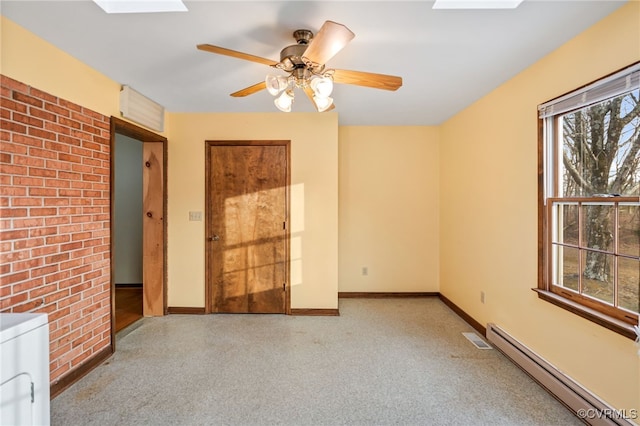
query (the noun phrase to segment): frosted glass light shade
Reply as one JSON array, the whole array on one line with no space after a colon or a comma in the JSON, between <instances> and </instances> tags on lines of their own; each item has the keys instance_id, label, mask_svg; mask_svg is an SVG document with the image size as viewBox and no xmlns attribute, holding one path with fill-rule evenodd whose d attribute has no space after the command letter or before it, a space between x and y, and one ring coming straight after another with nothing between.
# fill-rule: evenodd
<instances>
[{"instance_id":1,"label":"frosted glass light shade","mask_svg":"<svg viewBox=\"0 0 640 426\"><path fill-rule=\"evenodd\" d=\"M279 97L274 100L274 103L278 109L284 112L290 112L294 98L293 91L284 91Z\"/></svg>"},{"instance_id":2,"label":"frosted glass light shade","mask_svg":"<svg viewBox=\"0 0 640 426\"><path fill-rule=\"evenodd\" d=\"M288 82L286 78L282 76L271 75L267 75L265 79L266 87L269 93L274 96L278 95L282 91L286 89Z\"/></svg>"},{"instance_id":3,"label":"frosted glass light shade","mask_svg":"<svg viewBox=\"0 0 640 426\"><path fill-rule=\"evenodd\" d=\"M326 77L316 77L311 80L310 85L315 94L320 97L328 97L331 95L333 87L333 82L330 78Z\"/></svg>"},{"instance_id":4,"label":"frosted glass light shade","mask_svg":"<svg viewBox=\"0 0 640 426\"><path fill-rule=\"evenodd\" d=\"M318 112L323 112L330 108L333 103L333 98L329 97L324 97L314 96L313 99L316 105Z\"/></svg>"}]
</instances>

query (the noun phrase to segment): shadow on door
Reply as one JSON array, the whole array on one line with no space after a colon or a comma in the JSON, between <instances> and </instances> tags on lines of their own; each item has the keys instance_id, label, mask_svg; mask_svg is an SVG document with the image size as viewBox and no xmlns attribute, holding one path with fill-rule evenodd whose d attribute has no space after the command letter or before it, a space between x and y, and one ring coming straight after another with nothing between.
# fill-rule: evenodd
<instances>
[{"instance_id":1,"label":"shadow on door","mask_svg":"<svg viewBox=\"0 0 640 426\"><path fill-rule=\"evenodd\" d=\"M289 272L290 268L289 251L289 200L288 189L290 185L290 141L286 140L264 141L206 141L206 229L207 240L206 253L206 312L211 313L290 313Z\"/></svg>"}]
</instances>

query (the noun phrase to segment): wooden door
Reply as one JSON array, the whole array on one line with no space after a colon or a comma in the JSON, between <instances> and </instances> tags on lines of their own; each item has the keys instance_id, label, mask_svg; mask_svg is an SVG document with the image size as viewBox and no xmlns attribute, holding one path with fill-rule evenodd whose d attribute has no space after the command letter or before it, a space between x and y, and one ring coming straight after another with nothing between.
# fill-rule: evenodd
<instances>
[{"instance_id":1,"label":"wooden door","mask_svg":"<svg viewBox=\"0 0 640 426\"><path fill-rule=\"evenodd\" d=\"M207 149L207 285L208 311L223 313L286 313L288 309L288 232L287 228L289 175L288 166L289 145L287 141L257 142L221 142L208 142Z\"/></svg>"},{"instance_id":2,"label":"wooden door","mask_svg":"<svg viewBox=\"0 0 640 426\"><path fill-rule=\"evenodd\" d=\"M143 149L143 278L143 316L162 316L164 312L164 198L164 189L163 144L155 142L143 142Z\"/></svg>"}]
</instances>

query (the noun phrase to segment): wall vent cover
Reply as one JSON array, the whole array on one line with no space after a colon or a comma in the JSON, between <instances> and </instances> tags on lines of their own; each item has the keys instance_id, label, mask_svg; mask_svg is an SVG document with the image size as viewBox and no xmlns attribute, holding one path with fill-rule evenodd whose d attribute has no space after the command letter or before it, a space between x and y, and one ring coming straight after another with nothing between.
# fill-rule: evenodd
<instances>
[{"instance_id":1,"label":"wall vent cover","mask_svg":"<svg viewBox=\"0 0 640 426\"><path fill-rule=\"evenodd\" d=\"M120 94L120 111L123 117L154 130L162 132L164 129L164 107L141 94L130 87L131 86L123 85Z\"/></svg>"}]
</instances>

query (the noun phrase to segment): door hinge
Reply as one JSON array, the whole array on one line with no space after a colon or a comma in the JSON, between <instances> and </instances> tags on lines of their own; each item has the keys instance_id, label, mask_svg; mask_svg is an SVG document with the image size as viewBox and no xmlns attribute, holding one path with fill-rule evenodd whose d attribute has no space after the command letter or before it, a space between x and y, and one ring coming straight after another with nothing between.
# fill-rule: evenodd
<instances>
[{"instance_id":1,"label":"door hinge","mask_svg":"<svg viewBox=\"0 0 640 426\"><path fill-rule=\"evenodd\" d=\"M283 283L283 291L287 292L286 291L286 283Z\"/></svg>"},{"instance_id":2,"label":"door hinge","mask_svg":"<svg viewBox=\"0 0 640 426\"><path fill-rule=\"evenodd\" d=\"M283 222L283 230L286 230L286 222Z\"/></svg>"},{"instance_id":3,"label":"door hinge","mask_svg":"<svg viewBox=\"0 0 640 426\"><path fill-rule=\"evenodd\" d=\"M31 382L31 403L34 403L35 401L35 397L34 384L35 383Z\"/></svg>"}]
</instances>

